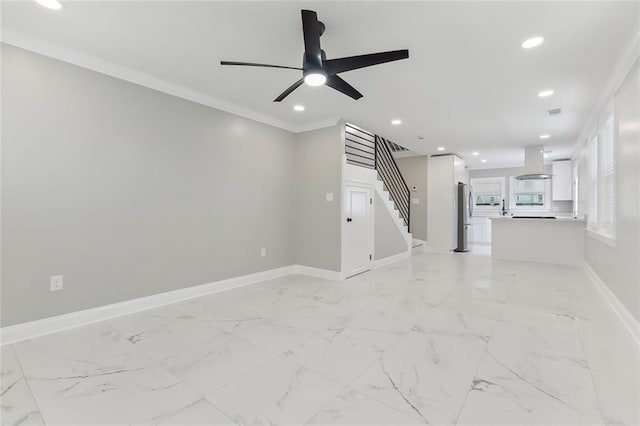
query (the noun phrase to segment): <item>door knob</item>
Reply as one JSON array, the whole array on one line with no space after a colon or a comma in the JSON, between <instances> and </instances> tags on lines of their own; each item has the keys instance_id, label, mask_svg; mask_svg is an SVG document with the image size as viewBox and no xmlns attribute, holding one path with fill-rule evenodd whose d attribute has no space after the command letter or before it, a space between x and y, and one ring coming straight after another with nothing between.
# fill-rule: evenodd
<instances>
[{"instance_id":1,"label":"door knob","mask_svg":"<svg viewBox=\"0 0 640 426\"><path fill-rule=\"evenodd\" d=\"M352 218L349 217L345 220L348 222L352 222Z\"/></svg>"}]
</instances>

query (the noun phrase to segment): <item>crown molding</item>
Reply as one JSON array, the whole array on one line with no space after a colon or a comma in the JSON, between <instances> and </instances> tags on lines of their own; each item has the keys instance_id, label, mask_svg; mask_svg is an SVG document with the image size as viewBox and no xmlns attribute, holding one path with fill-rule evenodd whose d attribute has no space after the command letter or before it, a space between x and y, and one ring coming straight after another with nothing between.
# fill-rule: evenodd
<instances>
[{"instance_id":1,"label":"crown molding","mask_svg":"<svg viewBox=\"0 0 640 426\"><path fill-rule=\"evenodd\" d=\"M334 126L339 121L339 117L334 117L320 121L297 125L280 120L263 113L228 102L204 93L134 69L101 59L97 57L48 41L4 28L1 33L0 42L103 74L193 102L295 133L299 133Z\"/></svg>"}]
</instances>

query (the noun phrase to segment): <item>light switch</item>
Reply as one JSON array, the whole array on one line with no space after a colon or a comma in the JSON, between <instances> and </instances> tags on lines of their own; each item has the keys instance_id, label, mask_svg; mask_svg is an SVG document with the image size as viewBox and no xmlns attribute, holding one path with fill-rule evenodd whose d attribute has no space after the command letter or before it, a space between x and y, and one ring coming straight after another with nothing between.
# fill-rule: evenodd
<instances>
[{"instance_id":1,"label":"light switch","mask_svg":"<svg viewBox=\"0 0 640 426\"><path fill-rule=\"evenodd\" d=\"M335 194L331 193L326 193L326 201L329 202L333 201L334 197L332 196Z\"/></svg>"},{"instance_id":2,"label":"light switch","mask_svg":"<svg viewBox=\"0 0 640 426\"><path fill-rule=\"evenodd\" d=\"M412 204L419 204L419 200L420 202L419 198L412 198Z\"/></svg>"}]
</instances>

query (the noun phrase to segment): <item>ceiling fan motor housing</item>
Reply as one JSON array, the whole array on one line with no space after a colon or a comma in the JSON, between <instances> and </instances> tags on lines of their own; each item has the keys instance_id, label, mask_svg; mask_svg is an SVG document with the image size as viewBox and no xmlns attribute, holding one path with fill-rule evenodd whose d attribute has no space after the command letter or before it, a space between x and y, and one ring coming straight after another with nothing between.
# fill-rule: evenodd
<instances>
[{"instance_id":1,"label":"ceiling fan motor housing","mask_svg":"<svg viewBox=\"0 0 640 426\"><path fill-rule=\"evenodd\" d=\"M319 67L315 64L316 61L309 62L307 59L307 54L303 52L303 77L309 73L318 73L327 74L324 68L324 62L327 60L325 51L321 50L320 59L321 57L320 63L323 65Z\"/></svg>"}]
</instances>

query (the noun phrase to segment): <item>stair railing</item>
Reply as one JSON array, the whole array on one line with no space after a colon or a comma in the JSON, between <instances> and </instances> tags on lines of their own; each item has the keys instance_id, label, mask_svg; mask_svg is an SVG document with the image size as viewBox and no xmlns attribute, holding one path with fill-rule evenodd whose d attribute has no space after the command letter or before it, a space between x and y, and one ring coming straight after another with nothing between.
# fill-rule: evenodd
<instances>
[{"instance_id":1,"label":"stair railing","mask_svg":"<svg viewBox=\"0 0 640 426\"><path fill-rule=\"evenodd\" d=\"M392 154L388 141L377 135L375 137L375 168L380 176L385 187L389 192L394 203L398 209L403 220L406 226L410 229L410 191Z\"/></svg>"},{"instance_id":2,"label":"stair railing","mask_svg":"<svg viewBox=\"0 0 640 426\"><path fill-rule=\"evenodd\" d=\"M410 191L392 154L389 141L381 137L349 123L345 123L345 150L347 163L366 168L375 169L383 183L406 226L410 229Z\"/></svg>"}]
</instances>

